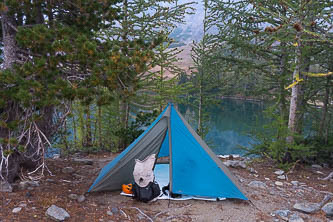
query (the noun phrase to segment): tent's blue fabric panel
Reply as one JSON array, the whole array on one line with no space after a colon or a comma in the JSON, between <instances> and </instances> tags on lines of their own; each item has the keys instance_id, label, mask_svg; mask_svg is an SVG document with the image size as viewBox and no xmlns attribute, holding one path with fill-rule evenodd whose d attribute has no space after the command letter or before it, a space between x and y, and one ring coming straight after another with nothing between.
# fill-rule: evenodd
<instances>
[{"instance_id":1,"label":"tent's blue fabric panel","mask_svg":"<svg viewBox=\"0 0 333 222\"><path fill-rule=\"evenodd\" d=\"M122 152L112 161L103 168L94 182L89 189L88 192L90 192L93 187L116 165L119 161L120 160L135 146L138 141L140 141L143 136L159 121L167 109L169 107L167 106L157 118L141 135L134 141Z\"/></svg>"},{"instance_id":2,"label":"tent's blue fabric panel","mask_svg":"<svg viewBox=\"0 0 333 222\"><path fill-rule=\"evenodd\" d=\"M208 197L214 197L237 198L247 200L247 199L243 194L233 183L201 146L189 131L172 106L171 109L171 125L172 165L171 163L172 171L172 192L180 194Z\"/></svg>"},{"instance_id":3,"label":"tent's blue fabric panel","mask_svg":"<svg viewBox=\"0 0 333 222\"><path fill-rule=\"evenodd\" d=\"M169 156L169 134L167 130L167 132L165 138L161 146L160 153L159 151L158 157L165 157Z\"/></svg>"}]
</instances>

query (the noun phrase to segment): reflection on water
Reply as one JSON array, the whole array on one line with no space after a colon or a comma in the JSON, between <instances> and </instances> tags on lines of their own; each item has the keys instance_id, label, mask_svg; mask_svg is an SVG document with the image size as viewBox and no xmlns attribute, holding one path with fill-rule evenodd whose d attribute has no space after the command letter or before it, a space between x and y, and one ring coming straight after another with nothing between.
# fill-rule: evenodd
<instances>
[{"instance_id":1,"label":"reflection on water","mask_svg":"<svg viewBox=\"0 0 333 222\"><path fill-rule=\"evenodd\" d=\"M206 125L208 132L204 140L216 154L243 154L244 150L239 149L239 146L251 147L251 144L256 143L250 133L256 130L263 130L260 128L264 125L263 112L264 107L262 103L249 101L240 100L224 99L219 105L212 105L206 109L209 117ZM197 111L192 108L193 107L180 105L178 108L187 121L196 129Z\"/></svg>"}]
</instances>

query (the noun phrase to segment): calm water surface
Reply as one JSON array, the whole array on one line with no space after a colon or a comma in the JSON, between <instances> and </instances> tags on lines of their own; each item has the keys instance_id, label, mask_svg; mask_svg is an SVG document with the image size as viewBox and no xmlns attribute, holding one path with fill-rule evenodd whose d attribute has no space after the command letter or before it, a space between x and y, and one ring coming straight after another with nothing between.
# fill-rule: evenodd
<instances>
[{"instance_id":1,"label":"calm water surface","mask_svg":"<svg viewBox=\"0 0 333 222\"><path fill-rule=\"evenodd\" d=\"M263 103L249 101L228 99L224 99L219 105L212 105L206 109L209 119L207 122L207 134L204 140L216 154L244 154L244 150L240 149L240 146L244 146L250 148L256 141L252 134L256 130L261 131L265 121L263 115L264 106ZM181 113L192 126L194 128L196 128L197 111L189 106L183 106L181 105L177 107Z\"/></svg>"}]
</instances>

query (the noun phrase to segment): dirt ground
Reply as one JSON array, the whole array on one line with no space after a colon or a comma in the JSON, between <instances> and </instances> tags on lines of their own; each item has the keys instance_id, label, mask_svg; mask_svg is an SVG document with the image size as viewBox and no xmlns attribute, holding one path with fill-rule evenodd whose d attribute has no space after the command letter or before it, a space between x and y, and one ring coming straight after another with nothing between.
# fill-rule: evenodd
<instances>
[{"instance_id":1,"label":"dirt ground","mask_svg":"<svg viewBox=\"0 0 333 222\"><path fill-rule=\"evenodd\" d=\"M246 195L252 201L226 200L216 202L197 200L178 201L160 200L147 204L133 200L129 197L122 196L117 192L108 192L85 194L99 172L102 166L109 162L116 155L105 154L101 155L93 155L83 157L95 159L93 165L86 165L73 162L71 158L47 159L48 166L54 176L47 175L39 182L41 186L20 190L16 189L11 193L0 193L0 222L25 221L53 221L45 216L46 210L53 204L63 208L71 215L67 221L95 221L99 222L118 221L229 221L233 222L256 221L284 221L271 214L276 210L291 209L296 202L302 202L306 201L315 203L321 201L327 192L333 193L333 182L319 180L333 170L328 168L316 169L309 166L296 165L292 172L287 173L288 180L278 180L273 172L277 170L269 160L260 160L252 161L246 169L237 169L231 168L231 170L240 180ZM324 215L322 211L312 215L296 212L300 217L307 221L317 222L322 221L330 221ZM267 189L252 188L247 185L252 181L261 181L267 184ZM69 198L69 194L84 194L86 198L84 202L80 203ZM74 173L62 173L63 167L74 167ZM12 209L23 204L22 211L13 214ZM291 181L299 181L302 186L296 187L292 186ZM274 185L275 181L284 182L283 186ZM254 168L251 173L249 168Z\"/></svg>"}]
</instances>

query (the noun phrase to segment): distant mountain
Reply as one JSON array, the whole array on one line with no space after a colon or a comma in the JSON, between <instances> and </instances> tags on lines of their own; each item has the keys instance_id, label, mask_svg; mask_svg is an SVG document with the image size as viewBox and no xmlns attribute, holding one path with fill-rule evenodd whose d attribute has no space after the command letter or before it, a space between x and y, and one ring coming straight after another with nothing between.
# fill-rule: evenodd
<instances>
[{"instance_id":1,"label":"distant mountain","mask_svg":"<svg viewBox=\"0 0 333 222\"><path fill-rule=\"evenodd\" d=\"M196 1L196 3L191 7L195 8L195 13L190 15L186 15L184 24L179 24L179 26L171 33L170 37L174 38L178 43L180 45L186 45L193 42L193 40L196 41L200 41L203 35L203 23L204 13L203 2L201 1ZM190 2L190 0L180 0L178 4L182 4Z\"/></svg>"}]
</instances>

